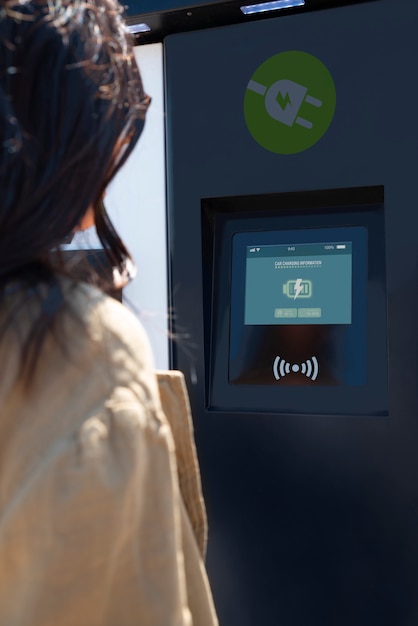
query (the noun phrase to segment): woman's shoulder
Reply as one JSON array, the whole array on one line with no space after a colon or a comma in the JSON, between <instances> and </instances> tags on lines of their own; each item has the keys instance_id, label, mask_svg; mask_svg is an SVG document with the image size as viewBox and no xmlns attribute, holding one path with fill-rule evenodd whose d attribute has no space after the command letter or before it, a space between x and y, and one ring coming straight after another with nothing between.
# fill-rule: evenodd
<instances>
[{"instance_id":1,"label":"woman's shoulder","mask_svg":"<svg viewBox=\"0 0 418 626\"><path fill-rule=\"evenodd\" d=\"M92 424L111 424L111 438L129 440L129 433L141 431L148 436L158 436L163 421L151 349L143 325L127 307L96 289L85 284L63 281L61 292L69 306L63 307L53 329L46 335L27 385L23 386L19 374L19 367L25 355L17 341L14 327L0 343L0 358L8 365L0 382L0 404L2 411L0 430L3 451L7 441L7 459L4 453L0 463L0 469L6 467L14 468L12 473L24 483L35 469L42 466L48 472L49 462L71 453L75 460L84 435ZM18 324L26 331L32 320L25 307ZM24 457L18 452L26 449Z\"/></svg>"},{"instance_id":2,"label":"woman's shoulder","mask_svg":"<svg viewBox=\"0 0 418 626\"><path fill-rule=\"evenodd\" d=\"M66 282L63 287L70 313L64 316L64 333L65 341L71 352L69 356L72 363L77 364L81 371L85 371L86 377L99 377L102 382L106 381L107 388L113 390L112 395L122 400L128 395L139 401L159 406L159 396L155 370L154 358L148 337L139 317L130 310L127 306L96 288L83 283Z\"/></svg>"},{"instance_id":3,"label":"woman's shoulder","mask_svg":"<svg viewBox=\"0 0 418 626\"><path fill-rule=\"evenodd\" d=\"M100 344L111 360L117 359L119 351L123 351L125 359L134 361L145 360L153 368L153 360L148 338L139 317L130 310L126 305L96 288L85 283L76 283L64 280L63 287L66 300L70 307L67 321L74 331L74 324L81 323L85 331L85 340Z\"/></svg>"}]
</instances>

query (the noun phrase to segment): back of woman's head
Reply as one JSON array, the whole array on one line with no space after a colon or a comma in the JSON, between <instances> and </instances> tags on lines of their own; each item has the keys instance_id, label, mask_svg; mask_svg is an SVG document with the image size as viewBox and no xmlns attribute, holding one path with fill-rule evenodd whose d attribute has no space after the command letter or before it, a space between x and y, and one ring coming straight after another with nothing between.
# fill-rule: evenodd
<instances>
[{"instance_id":1,"label":"back of woman's head","mask_svg":"<svg viewBox=\"0 0 418 626\"><path fill-rule=\"evenodd\" d=\"M0 276L10 275L46 255L74 230L90 206L95 206L98 214L97 229L105 248L112 254L114 234L105 217L100 224L100 200L107 184L135 144L143 125L147 102L124 24L119 3L115 0L62 0L58 2L43 0L16 2L0 0ZM115 246L115 265L122 260Z\"/></svg>"},{"instance_id":2,"label":"back of woman's head","mask_svg":"<svg viewBox=\"0 0 418 626\"><path fill-rule=\"evenodd\" d=\"M0 305L11 283L30 298L35 294L40 304L38 346L62 304L57 271L67 271L52 253L73 232L89 208L93 206L98 234L111 265L123 274L125 261L129 258L128 252L114 230L101 201L105 188L132 150L142 130L149 99L145 96L118 0L19 0L0 0Z\"/></svg>"}]
</instances>

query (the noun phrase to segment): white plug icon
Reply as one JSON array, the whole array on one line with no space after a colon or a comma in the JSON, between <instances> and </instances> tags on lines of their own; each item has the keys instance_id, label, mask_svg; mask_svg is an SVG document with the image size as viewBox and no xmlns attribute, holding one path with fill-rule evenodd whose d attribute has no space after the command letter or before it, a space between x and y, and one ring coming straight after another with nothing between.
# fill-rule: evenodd
<instances>
[{"instance_id":1,"label":"white plug icon","mask_svg":"<svg viewBox=\"0 0 418 626\"><path fill-rule=\"evenodd\" d=\"M247 89L265 97L265 108L270 117L290 127L296 124L307 129L312 129L313 123L299 116L299 111L303 103L305 102L317 108L323 106L321 101L307 94L308 88L293 81L286 79L281 79L268 88L254 80L250 80L247 86Z\"/></svg>"}]
</instances>

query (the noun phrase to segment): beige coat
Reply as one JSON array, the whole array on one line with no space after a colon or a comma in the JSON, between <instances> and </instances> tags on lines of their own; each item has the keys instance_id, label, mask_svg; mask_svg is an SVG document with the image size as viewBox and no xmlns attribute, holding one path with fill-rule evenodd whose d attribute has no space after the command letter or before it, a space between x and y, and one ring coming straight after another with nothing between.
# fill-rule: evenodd
<instances>
[{"instance_id":1,"label":"beige coat","mask_svg":"<svg viewBox=\"0 0 418 626\"><path fill-rule=\"evenodd\" d=\"M17 380L21 336L28 333L36 306L26 307L14 316L13 326L0 347L0 626L215 626L217 621L203 561L206 543L206 520L187 395L182 374L175 372L155 372L147 338L138 320L121 304L84 285L65 288L76 315L62 314L55 338L49 336L38 361L31 387L25 391Z\"/></svg>"}]
</instances>

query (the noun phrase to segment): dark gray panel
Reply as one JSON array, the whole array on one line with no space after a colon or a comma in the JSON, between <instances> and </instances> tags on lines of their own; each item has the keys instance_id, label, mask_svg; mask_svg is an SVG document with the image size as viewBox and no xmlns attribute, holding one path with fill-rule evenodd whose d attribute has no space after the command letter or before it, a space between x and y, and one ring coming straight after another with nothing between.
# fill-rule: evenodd
<instances>
[{"instance_id":1,"label":"dark gray panel","mask_svg":"<svg viewBox=\"0 0 418 626\"><path fill-rule=\"evenodd\" d=\"M146 13L155 13L165 11L172 11L195 6L199 6L213 4L219 4L225 1L223 0L207 0L205 3L201 0L137 0L131 0L128 5L128 12L130 15Z\"/></svg>"},{"instance_id":2,"label":"dark gray panel","mask_svg":"<svg viewBox=\"0 0 418 626\"><path fill-rule=\"evenodd\" d=\"M222 623L231 626L353 626L413 626L418 620L417 586L418 582L418 466L417 329L418 301L416 289L418 263L416 193L418 131L414 108L418 98L415 61L418 57L418 6L415 0L385 0L171 37L166 42L168 123L169 225L172 290L177 331L190 335L173 345L174 365L185 372L190 392L210 524L209 570ZM206 370L204 344L203 265L201 239L201 199L234 196L359 187L384 186L385 196L389 387L389 416L384 418L259 414L255 412L231 414L207 413L204 391ZM302 50L319 58L330 70L336 84L337 106L332 124L322 139L306 152L285 156L266 151L253 140L244 123L243 102L246 86L255 69L268 57L287 50Z\"/></svg>"}]
</instances>

